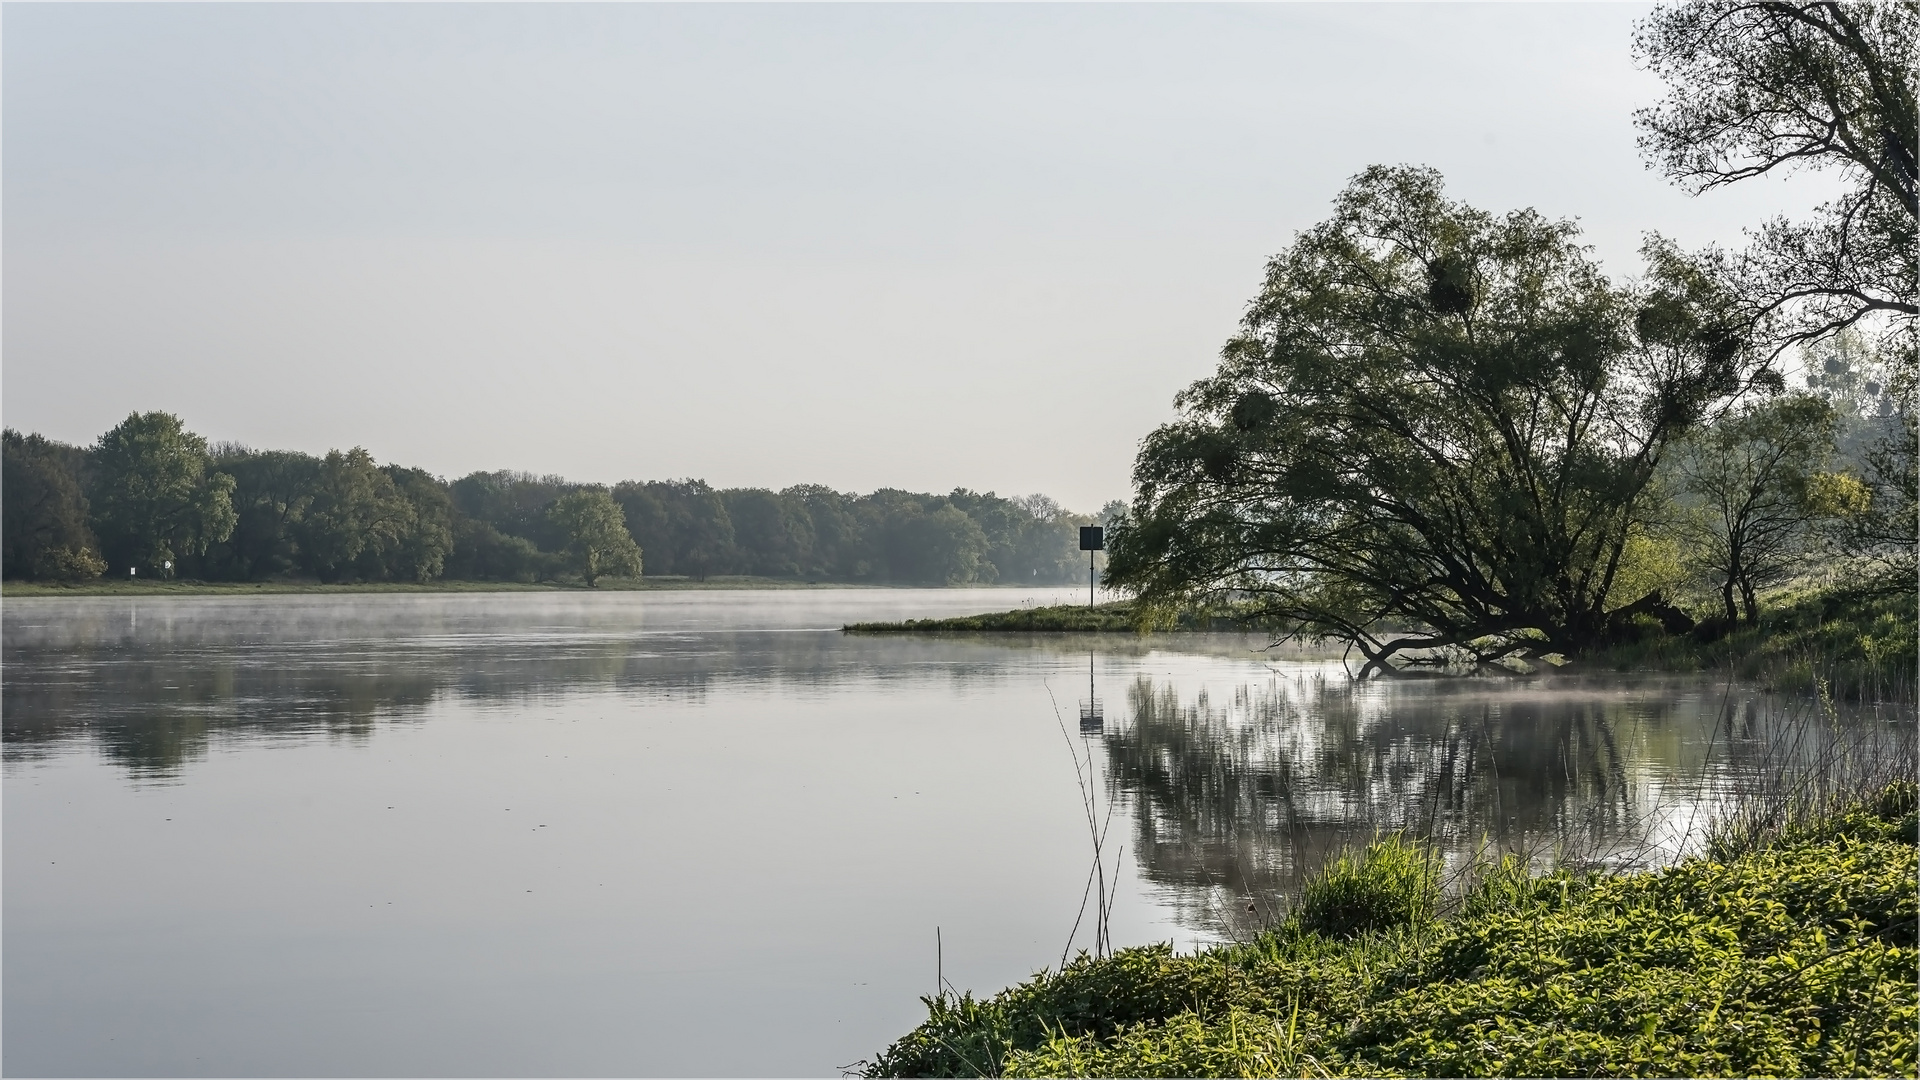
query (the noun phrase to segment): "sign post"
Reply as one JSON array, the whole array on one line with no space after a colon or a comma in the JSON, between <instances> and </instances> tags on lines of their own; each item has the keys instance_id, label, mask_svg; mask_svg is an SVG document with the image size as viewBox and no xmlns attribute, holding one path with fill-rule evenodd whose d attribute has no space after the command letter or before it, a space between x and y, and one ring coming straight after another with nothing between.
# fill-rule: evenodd
<instances>
[{"instance_id":1,"label":"sign post","mask_svg":"<svg viewBox=\"0 0 1920 1080\"><path fill-rule=\"evenodd\" d=\"M1104 528L1100 526L1082 526L1080 530L1080 549L1089 551L1089 609L1094 607L1095 591L1095 559L1094 552L1104 550Z\"/></svg>"},{"instance_id":2,"label":"sign post","mask_svg":"<svg viewBox=\"0 0 1920 1080\"><path fill-rule=\"evenodd\" d=\"M1081 709L1080 724L1082 736L1099 734L1103 726L1103 718L1100 703L1096 695L1094 680L1094 654L1090 649L1089 658L1089 699ZM1104 528L1100 526L1082 526L1080 530L1080 549L1089 552L1089 610L1094 609L1096 579L1095 552L1104 550Z\"/></svg>"}]
</instances>

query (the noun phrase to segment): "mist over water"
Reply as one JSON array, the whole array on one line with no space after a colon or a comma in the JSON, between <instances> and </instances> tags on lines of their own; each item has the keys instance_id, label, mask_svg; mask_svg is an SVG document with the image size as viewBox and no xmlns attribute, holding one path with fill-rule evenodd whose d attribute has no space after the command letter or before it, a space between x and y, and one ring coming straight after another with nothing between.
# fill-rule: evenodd
<instances>
[{"instance_id":1,"label":"mist over water","mask_svg":"<svg viewBox=\"0 0 1920 1080\"><path fill-rule=\"evenodd\" d=\"M1112 934L1118 944L1207 941L1253 933L1330 853L1390 828L1433 836L1457 865L1482 845L1611 866L1661 862L1758 758L1787 704L1704 676L1598 675L1350 683L1336 657L1257 651L1264 639L1238 636L905 636L840 634L844 622L947 615L1075 599L1072 590L851 590L8 601L4 609L5 1071L18 1074L832 1074L911 1027L935 981L935 927L952 984L990 993L1060 959L1091 858L1071 753L1088 755L1098 793L1114 794L1113 844L1125 843ZM1078 725L1076 707L1096 698L1102 720Z\"/></svg>"}]
</instances>

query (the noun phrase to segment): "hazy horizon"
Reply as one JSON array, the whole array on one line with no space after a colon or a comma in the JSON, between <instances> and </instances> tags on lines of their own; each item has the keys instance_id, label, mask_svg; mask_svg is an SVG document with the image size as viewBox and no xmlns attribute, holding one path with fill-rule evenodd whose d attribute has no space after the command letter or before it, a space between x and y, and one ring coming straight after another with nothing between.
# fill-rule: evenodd
<instances>
[{"instance_id":1,"label":"hazy horizon","mask_svg":"<svg viewBox=\"0 0 1920 1080\"><path fill-rule=\"evenodd\" d=\"M1738 242L1741 228L1820 198L1817 178L1753 182L1694 200L1640 165L1630 115L1660 92L1630 61L1630 27L1645 5L1335 6L281 6L7 5L4 10L4 423L83 443L136 410L167 409L210 440L313 452L364 445L377 457L447 475L507 468L597 482L698 476L717 486L1041 492L1082 511L1125 496L1135 441L1172 414L1173 393L1210 370L1273 253L1326 213L1346 179L1372 163L1426 163L1446 173L1452 195L1494 212L1524 206L1580 220L1610 273L1633 273L1642 232L1658 229L1687 245Z\"/></svg>"}]
</instances>

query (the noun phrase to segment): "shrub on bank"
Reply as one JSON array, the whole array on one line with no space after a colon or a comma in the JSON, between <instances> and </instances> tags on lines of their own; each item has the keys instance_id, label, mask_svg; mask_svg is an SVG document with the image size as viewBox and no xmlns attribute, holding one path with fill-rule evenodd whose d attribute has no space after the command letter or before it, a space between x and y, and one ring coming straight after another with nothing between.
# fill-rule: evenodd
<instances>
[{"instance_id":1,"label":"shrub on bank","mask_svg":"<svg viewBox=\"0 0 1920 1080\"><path fill-rule=\"evenodd\" d=\"M1440 886L1434 853L1396 836L1377 839L1358 855L1343 853L1335 857L1303 890L1295 921L1299 929L1333 938L1351 938L1365 932L1417 926L1431 919Z\"/></svg>"},{"instance_id":2,"label":"shrub on bank","mask_svg":"<svg viewBox=\"0 0 1920 1080\"><path fill-rule=\"evenodd\" d=\"M1635 640L1620 642L1581 659L1596 666L1620 669L1713 670L1756 681L1772 690L1800 692L1824 686L1835 698L1912 701L1915 690L1914 656L1920 648L1920 617L1911 594L1868 595L1836 589L1810 589L1770 596L1758 623L1731 628L1708 621L1691 634L1667 634L1653 626Z\"/></svg>"},{"instance_id":3,"label":"shrub on bank","mask_svg":"<svg viewBox=\"0 0 1920 1080\"><path fill-rule=\"evenodd\" d=\"M1913 786L1903 781L1877 796L1719 858L1694 858L1662 871L1614 876L1524 875L1511 864L1493 866L1451 919L1432 919L1416 849L1391 840L1333 866L1285 922L1252 942L1177 956L1167 945L1123 950L1108 959L1081 958L990 998L948 997L929 1000L929 1019L871 1062L868 1075L1148 1076L1283 1075L1914 1075L1920 1019ZM1361 925L1330 913L1356 910L1398 921ZM1353 935L1343 940L1321 931L1336 926Z\"/></svg>"}]
</instances>

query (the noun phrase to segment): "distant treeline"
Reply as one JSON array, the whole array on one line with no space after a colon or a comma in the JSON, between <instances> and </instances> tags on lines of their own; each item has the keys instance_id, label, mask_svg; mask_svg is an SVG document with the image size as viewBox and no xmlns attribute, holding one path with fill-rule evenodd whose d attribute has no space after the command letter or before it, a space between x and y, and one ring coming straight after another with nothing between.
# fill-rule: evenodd
<instances>
[{"instance_id":1,"label":"distant treeline","mask_svg":"<svg viewBox=\"0 0 1920 1080\"><path fill-rule=\"evenodd\" d=\"M0 540L8 579L83 580L107 574L231 581L307 578L325 582L475 580L532 582L645 572L649 575L744 575L851 582L934 584L1080 582L1087 572L1076 529L1097 519L1067 512L1046 496L1007 498L960 489L941 495L884 489L860 496L821 486L715 489L701 480L627 481L610 488L521 472L476 472L449 482L418 468L379 464L361 447L324 455L209 444L168 413L136 413L85 448L6 430Z\"/></svg>"}]
</instances>

